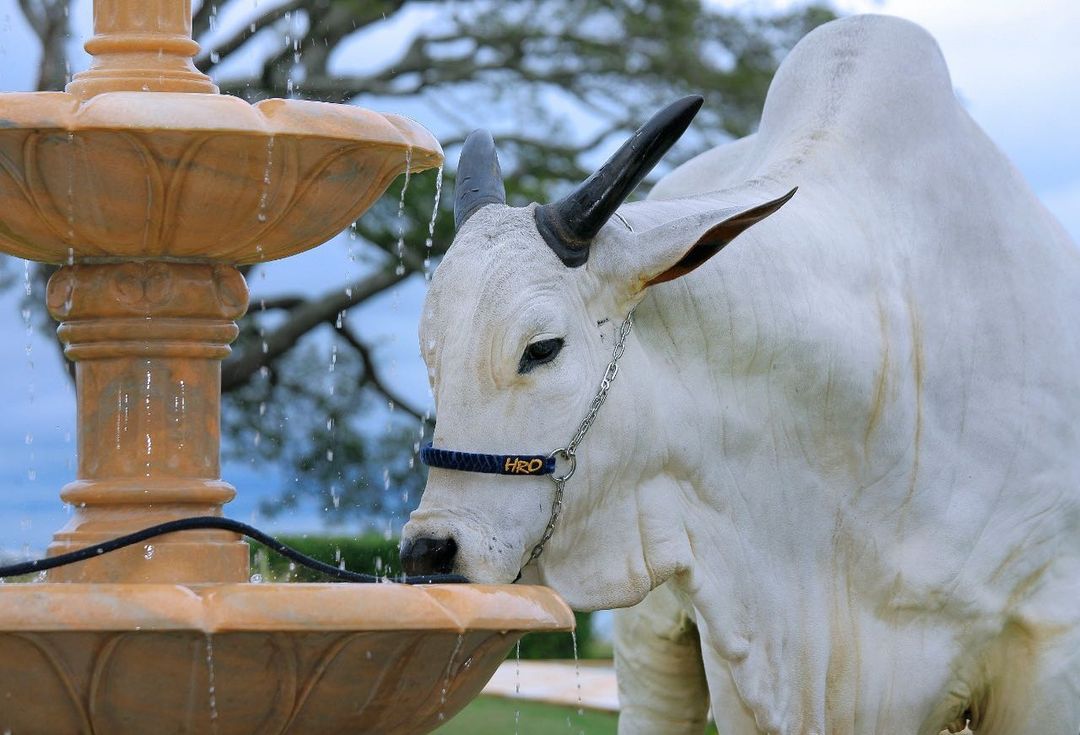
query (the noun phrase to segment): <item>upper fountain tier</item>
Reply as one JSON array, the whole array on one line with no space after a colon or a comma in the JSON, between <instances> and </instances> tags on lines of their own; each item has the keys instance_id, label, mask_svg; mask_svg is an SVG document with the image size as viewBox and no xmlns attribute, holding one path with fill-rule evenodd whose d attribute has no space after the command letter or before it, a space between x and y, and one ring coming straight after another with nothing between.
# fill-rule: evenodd
<instances>
[{"instance_id":1,"label":"upper fountain tier","mask_svg":"<svg viewBox=\"0 0 1080 735\"><path fill-rule=\"evenodd\" d=\"M190 60L199 47L190 37L190 0L148 0L139 3L98 0L95 4L95 35L85 46L95 58L90 69L75 76L64 93L0 93L0 251L32 260L61 263L99 259L176 259L244 264L286 257L322 243L357 219L405 169L420 171L442 164L442 149L431 134L408 118L346 106L291 99L270 99L252 106L237 98L219 95L211 80L196 70Z\"/></svg>"},{"instance_id":2,"label":"upper fountain tier","mask_svg":"<svg viewBox=\"0 0 1080 735\"><path fill-rule=\"evenodd\" d=\"M69 93L0 94L0 251L32 260L59 263L96 258L169 258L244 264L286 257L321 244L358 218L407 166L414 172L440 165L443 156L438 142L421 126L405 118L347 106L297 100L269 99L253 106L235 97L174 92L103 92L84 101Z\"/></svg>"}]
</instances>

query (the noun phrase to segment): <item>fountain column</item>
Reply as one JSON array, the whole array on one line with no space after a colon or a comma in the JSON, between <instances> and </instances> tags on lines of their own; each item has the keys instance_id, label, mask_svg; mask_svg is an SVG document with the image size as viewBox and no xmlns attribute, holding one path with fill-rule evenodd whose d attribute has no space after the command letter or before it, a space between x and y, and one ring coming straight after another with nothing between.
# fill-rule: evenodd
<instances>
[{"instance_id":1,"label":"fountain column","mask_svg":"<svg viewBox=\"0 0 1080 735\"><path fill-rule=\"evenodd\" d=\"M48 310L61 324L58 331L66 356L75 362L78 403L78 479L65 487L60 496L76 509L70 522L54 536L50 555L83 548L159 522L197 515L221 515L221 506L235 496L234 488L220 479L220 365L238 331L235 322L247 307L247 287L241 274L232 266L158 261L65 265L52 276L47 291ZM48 573L51 581L159 582L192 583L247 581L248 548L236 535L218 530L174 534Z\"/></svg>"},{"instance_id":2,"label":"fountain column","mask_svg":"<svg viewBox=\"0 0 1080 735\"><path fill-rule=\"evenodd\" d=\"M194 67L192 59L199 50L199 44L192 39L191 0L95 0L94 5L94 35L85 45L86 51L94 57L90 68L75 75L65 91L82 99L104 92L119 91L189 92L216 93L218 89L209 78Z\"/></svg>"},{"instance_id":3,"label":"fountain column","mask_svg":"<svg viewBox=\"0 0 1080 735\"><path fill-rule=\"evenodd\" d=\"M78 403L78 479L65 487L60 496L75 507L74 517L55 536L48 553L56 554L92 545L155 523L193 515L221 515L221 506L235 495L234 488L220 480L219 453L220 364L237 332L234 322L246 310L247 292L242 276L231 266L147 260L125 263L96 263L91 260L62 267L49 282L48 301L68 357L75 362ZM191 37L191 0L97 0L94 4L94 35L85 45L93 60L89 69L76 75L65 90L82 101L109 92L217 93L217 87L192 64L200 46ZM157 539L153 544L131 548L50 573L51 581L170 582L234 582L248 580L247 548L235 534L207 531ZM70 235L77 238L74 222L69 222ZM166 158L167 169L179 164Z\"/></svg>"}]
</instances>

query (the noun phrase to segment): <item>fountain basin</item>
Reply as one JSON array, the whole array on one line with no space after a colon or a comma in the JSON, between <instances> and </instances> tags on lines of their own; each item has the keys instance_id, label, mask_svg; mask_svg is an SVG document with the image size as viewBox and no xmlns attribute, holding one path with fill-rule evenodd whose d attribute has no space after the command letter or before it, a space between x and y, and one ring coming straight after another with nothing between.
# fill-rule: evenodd
<instances>
[{"instance_id":1,"label":"fountain basin","mask_svg":"<svg viewBox=\"0 0 1080 735\"><path fill-rule=\"evenodd\" d=\"M155 584L8 584L0 589L0 731L26 735L65 733L125 735L178 732L226 735L331 735L335 733L428 733L477 696L511 647L527 630L572 630L573 614L557 595L544 587L471 585L225 584L198 586Z\"/></svg>"},{"instance_id":2,"label":"fountain basin","mask_svg":"<svg viewBox=\"0 0 1080 735\"><path fill-rule=\"evenodd\" d=\"M23 258L59 264L98 259L182 259L237 264L250 264L294 255L326 241L358 218L404 170L422 171L442 164L442 149L433 136L409 118L346 106L299 100L270 99L252 106L237 98L196 92L105 92L85 100L68 93L0 93L0 201L5 215L0 227L0 251Z\"/></svg>"}]
</instances>

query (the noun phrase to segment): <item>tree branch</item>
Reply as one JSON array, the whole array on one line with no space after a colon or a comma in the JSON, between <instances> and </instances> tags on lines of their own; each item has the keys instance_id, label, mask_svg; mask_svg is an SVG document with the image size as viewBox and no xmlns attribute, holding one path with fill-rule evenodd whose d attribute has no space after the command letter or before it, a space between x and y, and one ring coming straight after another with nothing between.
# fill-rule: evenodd
<instances>
[{"instance_id":1,"label":"tree branch","mask_svg":"<svg viewBox=\"0 0 1080 735\"><path fill-rule=\"evenodd\" d=\"M31 28L40 40L47 34L45 17L43 12L39 13L38 10L30 0L18 0L19 7Z\"/></svg>"},{"instance_id":2,"label":"tree branch","mask_svg":"<svg viewBox=\"0 0 1080 735\"><path fill-rule=\"evenodd\" d=\"M397 393L387 386L379 374L369 346L360 341L351 331L348 327L343 324L339 326L336 321L331 323L336 332L358 353L364 365L365 373L364 379L380 393L389 400L422 423L431 424L431 418L422 413Z\"/></svg>"},{"instance_id":3,"label":"tree branch","mask_svg":"<svg viewBox=\"0 0 1080 735\"><path fill-rule=\"evenodd\" d=\"M283 310L292 310L307 301L304 297L296 295L282 295L278 296L265 298L253 298L249 301L255 305L259 311ZM251 309L249 306L249 314Z\"/></svg>"},{"instance_id":4,"label":"tree branch","mask_svg":"<svg viewBox=\"0 0 1080 735\"><path fill-rule=\"evenodd\" d=\"M287 320L271 332L265 335L258 345L251 346L241 351L235 351L222 364L222 391L226 392L240 387L257 372L293 347L300 338L322 323L336 319L338 313L391 287L411 275L412 271L407 269L401 274L385 270L377 272L355 283L347 289L336 288L316 299L304 301L293 308Z\"/></svg>"}]
</instances>

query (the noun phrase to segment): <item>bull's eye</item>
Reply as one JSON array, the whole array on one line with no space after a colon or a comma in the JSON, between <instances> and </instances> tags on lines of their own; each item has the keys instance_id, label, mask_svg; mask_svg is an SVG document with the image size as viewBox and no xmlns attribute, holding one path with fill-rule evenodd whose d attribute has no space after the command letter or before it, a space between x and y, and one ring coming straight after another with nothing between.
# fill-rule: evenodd
<instances>
[{"instance_id":1,"label":"bull's eye","mask_svg":"<svg viewBox=\"0 0 1080 735\"><path fill-rule=\"evenodd\" d=\"M529 344L526 348L519 362L518 373L523 375L538 366L552 361L562 349L564 342L563 338L551 338L537 341Z\"/></svg>"}]
</instances>

